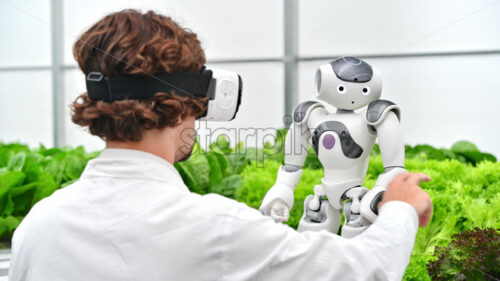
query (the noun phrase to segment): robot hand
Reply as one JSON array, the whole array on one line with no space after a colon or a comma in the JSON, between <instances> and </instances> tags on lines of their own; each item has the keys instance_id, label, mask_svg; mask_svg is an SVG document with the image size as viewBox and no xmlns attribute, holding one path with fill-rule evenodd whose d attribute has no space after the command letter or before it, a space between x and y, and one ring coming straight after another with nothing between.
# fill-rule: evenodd
<instances>
[{"instance_id":1,"label":"robot hand","mask_svg":"<svg viewBox=\"0 0 500 281\"><path fill-rule=\"evenodd\" d=\"M293 194L293 189L286 185L281 183L276 183L267 193L264 198L262 203L259 209L262 214L272 217L276 222L280 222L287 221L289 216L289 210L292 208L294 199Z\"/></svg>"},{"instance_id":2,"label":"robot hand","mask_svg":"<svg viewBox=\"0 0 500 281\"><path fill-rule=\"evenodd\" d=\"M389 184L395 177L401 173L406 172L406 170L400 167L396 167L382 174L380 174L375 184L375 186L364 195L361 201L360 209L362 217L372 223L374 222L378 215L378 204L382 199L384 192Z\"/></svg>"},{"instance_id":3,"label":"robot hand","mask_svg":"<svg viewBox=\"0 0 500 281\"><path fill-rule=\"evenodd\" d=\"M345 222L341 232L341 236L347 238L351 238L356 236L362 233L369 226L370 222L365 219L362 215L360 208L364 198L367 193L368 189L364 187L358 186L350 189L345 193L344 198L348 200L344 205Z\"/></svg>"},{"instance_id":4,"label":"robot hand","mask_svg":"<svg viewBox=\"0 0 500 281\"><path fill-rule=\"evenodd\" d=\"M275 221L280 222L287 221L289 217L289 212L293 206L294 202L294 190L296 185L302 174L302 170L300 169L292 172L288 172L284 169L280 167L276 183L266 194L259 209L262 214L272 217Z\"/></svg>"},{"instance_id":5,"label":"robot hand","mask_svg":"<svg viewBox=\"0 0 500 281\"><path fill-rule=\"evenodd\" d=\"M355 227L359 227L365 225L361 219L360 213L360 207L362 199L368 191L368 189L364 187L353 187L346 192L344 196L347 201L344 206L344 213L346 220L346 224Z\"/></svg>"},{"instance_id":6,"label":"robot hand","mask_svg":"<svg viewBox=\"0 0 500 281\"><path fill-rule=\"evenodd\" d=\"M289 210L287 206L284 201L277 199L272 205L270 211L270 216L277 222L281 223L289 220Z\"/></svg>"}]
</instances>

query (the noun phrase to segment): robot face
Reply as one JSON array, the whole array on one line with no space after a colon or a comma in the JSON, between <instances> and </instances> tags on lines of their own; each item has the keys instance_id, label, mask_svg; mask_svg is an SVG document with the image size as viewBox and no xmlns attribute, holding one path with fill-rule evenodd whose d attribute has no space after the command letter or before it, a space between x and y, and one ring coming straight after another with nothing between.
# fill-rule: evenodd
<instances>
[{"instance_id":1,"label":"robot face","mask_svg":"<svg viewBox=\"0 0 500 281\"><path fill-rule=\"evenodd\" d=\"M317 71L315 81L318 99L322 100L334 106L339 109L350 110L359 109L380 98L382 86L382 81L380 73L365 62L355 57L343 57L324 65L321 65Z\"/></svg>"}]
</instances>

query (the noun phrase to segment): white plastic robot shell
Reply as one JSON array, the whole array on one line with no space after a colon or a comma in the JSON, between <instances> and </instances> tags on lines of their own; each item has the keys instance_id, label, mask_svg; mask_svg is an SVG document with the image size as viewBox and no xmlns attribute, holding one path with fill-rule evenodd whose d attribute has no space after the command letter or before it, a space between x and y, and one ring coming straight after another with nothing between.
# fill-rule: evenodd
<instances>
[{"instance_id":1,"label":"white plastic robot shell","mask_svg":"<svg viewBox=\"0 0 500 281\"><path fill-rule=\"evenodd\" d=\"M376 136L368 130L365 117L363 112L341 113L342 114L330 113L324 108L316 108L311 112L307 123L310 128L314 128L313 135L311 141L324 170L325 176L323 184L329 184L336 185L340 183L355 181L357 184L361 184L367 168L369 151L375 142ZM328 137L331 146L325 145L328 141L324 139ZM351 147L347 148L343 146L346 143L350 143Z\"/></svg>"},{"instance_id":2,"label":"white plastic robot shell","mask_svg":"<svg viewBox=\"0 0 500 281\"><path fill-rule=\"evenodd\" d=\"M370 126L375 126L375 127L381 124L386 118L389 113L392 112L396 115L398 121L402 120L401 119L401 115L399 106L396 105L389 101L385 100L381 100L373 102L372 102L367 109L367 122ZM376 105L378 103L384 103L384 108L381 113L380 111L377 112L372 112L372 106L370 106L374 104ZM378 116L372 120L368 117L370 115L373 113Z\"/></svg>"},{"instance_id":3,"label":"white plastic robot shell","mask_svg":"<svg viewBox=\"0 0 500 281\"><path fill-rule=\"evenodd\" d=\"M387 113L383 115L380 119L384 121L376 125L378 139L383 165L384 163L384 168L395 167L404 167L405 151L403 138L398 118L397 113L392 110L386 110Z\"/></svg>"},{"instance_id":4,"label":"white plastic robot shell","mask_svg":"<svg viewBox=\"0 0 500 281\"><path fill-rule=\"evenodd\" d=\"M324 168L325 178L328 182L340 182L352 180L358 180L360 185L365 174L368 164L368 153L355 153L362 151L369 151L373 145L376 137L378 137L383 161L385 167L404 167L404 147L399 120L399 108L392 102L385 100L378 100L371 103L365 111L346 113L329 113L321 102L307 101L300 104L294 109L294 120L286 139L286 148L294 148L293 150L287 149L285 155L285 163L301 167L306 155L307 149L302 149L309 146L310 132L318 133L315 147L313 135L313 146ZM326 148L321 145L325 142L324 137L334 138L332 147ZM344 152L341 143L343 142L352 143L351 147ZM372 130L368 129L368 125L373 126ZM322 131L327 132L322 135ZM359 174L360 169L363 173ZM359 148L355 149L358 144Z\"/></svg>"},{"instance_id":5,"label":"white plastic robot shell","mask_svg":"<svg viewBox=\"0 0 500 281\"><path fill-rule=\"evenodd\" d=\"M325 108L323 104L319 102L313 101L306 101L302 103L301 103L294 108L293 121L294 119L295 124L299 124L301 125L307 123L309 119L311 112L316 108L320 107Z\"/></svg>"},{"instance_id":6,"label":"white plastic robot shell","mask_svg":"<svg viewBox=\"0 0 500 281\"><path fill-rule=\"evenodd\" d=\"M294 200L294 192L295 188L299 181L302 175L302 169L292 172L287 172L281 167L280 167L275 185L267 192L259 209L262 213L268 215L273 204L277 200L282 200L287 206L290 210L293 206Z\"/></svg>"},{"instance_id":7,"label":"white plastic robot shell","mask_svg":"<svg viewBox=\"0 0 500 281\"><path fill-rule=\"evenodd\" d=\"M382 81L381 74L375 69L373 69L373 75L370 81L362 83L344 81L338 78L333 69L331 64L325 64L320 66L316 73L315 81L317 93L317 98L340 109L349 110L353 110L361 108L367 105L371 102L379 99L381 95L382 85Z\"/></svg>"},{"instance_id":8,"label":"white plastic robot shell","mask_svg":"<svg viewBox=\"0 0 500 281\"><path fill-rule=\"evenodd\" d=\"M376 205L388 183L386 178L404 170L404 144L399 120L400 116L399 108L392 102L380 99L382 86L381 74L365 62L353 57L342 57L319 67L316 76L317 97L321 101L306 101L296 106L293 115L293 122L286 136L284 166L280 169L276 183L267 193L260 208L264 214L278 199L289 207L293 205L293 190L299 180L302 166L307 155L307 149L311 144L323 168L324 176L321 180L321 185L315 187L314 198L308 197L311 202L319 201L313 207L303 204L306 208L299 224L299 230L326 229L337 234L341 209L343 209L346 197L352 196L348 214L349 218L341 235L347 237L352 237L362 232L377 217ZM361 186L369 165L369 153L378 137L383 164L387 174L382 175L375 188L362 195L358 192L367 190ZM337 108L337 112L331 112L325 107L324 102ZM353 111L366 106L368 108L358 111ZM328 203L321 200L326 195ZM328 206L327 210L320 206Z\"/></svg>"},{"instance_id":9,"label":"white plastic robot shell","mask_svg":"<svg viewBox=\"0 0 500 281\"><path fill-rule=\"evenodd\" d=\"M238 75L234 72L217 69L212 69L213 76L218 78L214 81L218 84L213 88L217 89L215 92L215 96L209 102L209 108L214 110L208 110L207 115L201 119L204 120L231 120L235 113L237 105L238 95L239 80Z\"/></svg>"}]
</instances>

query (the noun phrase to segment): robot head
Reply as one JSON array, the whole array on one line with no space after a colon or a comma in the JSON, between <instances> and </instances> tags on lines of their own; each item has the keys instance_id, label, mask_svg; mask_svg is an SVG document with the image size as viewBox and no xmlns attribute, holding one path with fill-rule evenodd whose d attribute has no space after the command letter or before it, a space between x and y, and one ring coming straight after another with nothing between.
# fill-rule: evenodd
<instances>
[{"instance_id":1,"label":"robot head","mask_svg":"<svg viewBox=\"0 0 500 281\"><path fill-rule=\"evenodd\" d=\"M320 66L317 71L315 81L317 92L317 98L330 104L339 109L350 110L358 109L367 105L371 102L379 99L381 95L382 85L382 81L380 73L365 62L355 57L341 57L327 64Z\"/></svg>"}]
</instances>

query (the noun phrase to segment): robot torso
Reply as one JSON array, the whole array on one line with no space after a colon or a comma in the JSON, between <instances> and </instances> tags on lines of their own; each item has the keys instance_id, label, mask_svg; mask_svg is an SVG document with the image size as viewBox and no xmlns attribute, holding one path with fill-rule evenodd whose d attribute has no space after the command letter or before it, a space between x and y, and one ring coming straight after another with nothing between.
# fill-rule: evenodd
<instances>
[{"instance_id":1,"label":"robot torso","mask_svg":"<svg viewBox=\"0 0 500 281\"><path fill-rule=\"evenodd\" d=\"M324 180L330 183L334 183L357 179L361 181L366 175L369 157L370 152L375 142L376 136L375 132L368 126L366 119L366 108L360 112L348 111L341 111L334 113L329 112L322 106L313 109L307 121L307 125L311 133L311 143L320 161L324 168Z\"/></svg>"}]
</instances>

